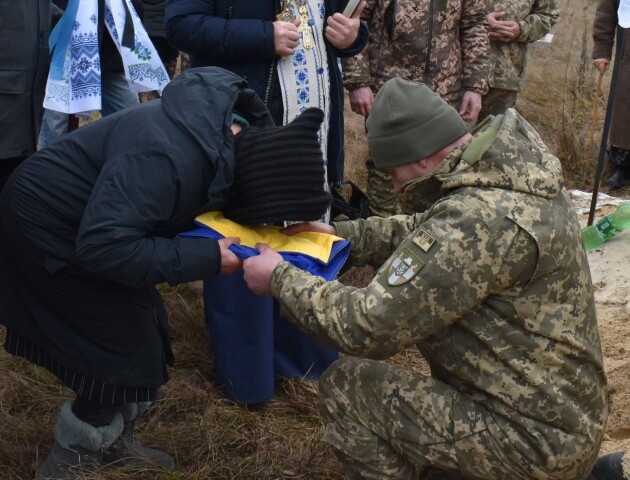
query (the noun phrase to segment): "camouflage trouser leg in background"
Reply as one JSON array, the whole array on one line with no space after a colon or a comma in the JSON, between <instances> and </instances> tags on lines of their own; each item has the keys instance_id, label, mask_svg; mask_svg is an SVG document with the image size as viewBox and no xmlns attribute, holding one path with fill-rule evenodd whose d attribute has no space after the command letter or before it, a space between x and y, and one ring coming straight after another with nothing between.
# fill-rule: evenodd
<instances>
[{"instance_id":1,"label":"camouflage trouser leg in background","mask_svg":"<svg viewBox=\"0 0 630 480\"><path fill-rule=\"evenodd\" d=\"M553 476L536 466L507 454L487 428L487 420L491 422L491 415L485 408L470 397L437 380L389 363L346 356L332 364L320 379L320 410L326 426L324 439L334 447L349 479L383 480L387 479L416 480L424 478L428 468L442 470L441 474L430 478L477 478L487 480L523 479L575 478L580 466L568 447L567 452L571 465L564 464ZM515 445L532 447L532 452L537 450L535 437L526 432L513 440ZM543 461L553 464L554 458L548 458Z\"/></svg>"},{"instance_id":2,"label":"camouflage trouser leg in background","mask_svg":"<svg viewBox=\"0 0 630 480\"><path fill-rule=\"evenodd\" d=\"M518 96L518 91L493 88L490 88L489 92L482 98L482 108L478 117L478 121L481 121L489 115L497 115L505 113L506 109L514 107Z\"/></svg>"}]
</instances>

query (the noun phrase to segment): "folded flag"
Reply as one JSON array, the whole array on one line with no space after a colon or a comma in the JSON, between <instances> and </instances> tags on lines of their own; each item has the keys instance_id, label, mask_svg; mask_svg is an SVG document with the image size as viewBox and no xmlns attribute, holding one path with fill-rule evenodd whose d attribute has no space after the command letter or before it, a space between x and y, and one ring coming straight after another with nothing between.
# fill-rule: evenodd
<instances>
[{"instance_id":1,"label":"folded flag","mask_svg":"<svg viewBox=\"0 0 630 480\"><path fill-rule=\"evenodd\" d=\"M350 242L334 235L312 232L303 232L293 235L287 235L281 232L283 227L277 226L266 226L248 227L240 225L223 217L222 212L205 212L194 220L198 228L178 234L182 237L203 237L217 239L228 237L240 237L240 244L229 246L230 250L243 260L261 253L255 248L257 243L263 243L267 244L279 253L286 261L299 268L328 280L335 279L339 271L347 259L350 251Z\"/></svg>"}]
</instances>

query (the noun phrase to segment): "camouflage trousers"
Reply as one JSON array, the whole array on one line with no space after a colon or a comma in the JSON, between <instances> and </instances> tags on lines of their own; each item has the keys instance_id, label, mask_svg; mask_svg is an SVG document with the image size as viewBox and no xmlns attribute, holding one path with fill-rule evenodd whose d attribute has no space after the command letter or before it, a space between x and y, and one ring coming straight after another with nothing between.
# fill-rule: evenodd
<instances>
[{"instance_id":1,"label":"camouflage trousers","mask_svg":"<svg viewBox=\"0 0 630 480\"><path fill-rule=\"evenodd\" d=\"M481 121L489 115L499 115L505 113L506 109L514 107L518 96L518 91L509 90L494 88L490 88L489 92L482 98L482 108L478 117L478 121Z\"/></svg>"},{"instance_id":2,"label":"camouflage trousers","mask_svg":"<svg viewBox=\"0 0 630 480\"><path fill-rule=\"evenodd\" d=\"M434 378L421 375L396 365L378 361L345 356L329 367L320 380L320 410L326 426L324 440L331 444L344 467L347 478L374 480L393 479L410 480L442 479L526 480L541 479L584 479L595 461L597 449L585 453L585 458L565 452L572 460L564 463L561 471L549 474L537 465L530 465L520 457L515 459L513 446L505 447L487 427L492 415L484 406L465 394ZM518 438L513 438L514 444L537 451L534 437L525 430ZM549 458L542 458L541 462L554 462ZM570 445L574 437L567 438Z\"/></svg>"}]
</instances>

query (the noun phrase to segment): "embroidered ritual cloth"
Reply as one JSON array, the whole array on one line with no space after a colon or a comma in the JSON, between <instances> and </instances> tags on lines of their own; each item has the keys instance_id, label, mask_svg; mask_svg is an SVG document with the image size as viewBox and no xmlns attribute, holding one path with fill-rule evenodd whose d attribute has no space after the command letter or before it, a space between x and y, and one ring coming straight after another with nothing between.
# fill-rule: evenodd
<instances>
[{"instance_id":1,"label":"embroidered ritual cloth","mask_svg":"<svg viewBox=\"0 0 630 480\"><path fill-rule=\"evenodd\" d=\"M49 44L52 55L44 103L45 108L66 113L81 113L88 115L93 111L101 109L101 66L99 49L98 0L70 0L64 15L51 33ZM126 77L133 92L156 91L161 92L169 80L166 70L141 21L130 0L104 0L104 15L106 30L113 40L121 56Z\"/></svg>"}]
</instances>

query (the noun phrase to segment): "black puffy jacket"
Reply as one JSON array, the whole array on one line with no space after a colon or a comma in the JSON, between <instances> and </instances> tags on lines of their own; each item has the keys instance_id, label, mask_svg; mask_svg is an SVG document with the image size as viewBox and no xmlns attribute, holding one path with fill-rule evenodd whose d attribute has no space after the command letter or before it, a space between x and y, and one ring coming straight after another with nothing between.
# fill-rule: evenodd
<instances>
[{"instance_id":1,"label":"black puffy jacket","mask_svg":"<svg viewBox=\"0 0 630 480\"><path fill-rule=\"evenodd\" d=\"M231 131L231 111L236 108L254 125L272 125L271 117L262 102L241 78L221 68L191 69L174 79L164 90L162 99L140 104L80 128L26 159L15 171L0 196L0 321L8 330L32 342L70 370L110 384L134 386L160 386L166 378L163 358L168 358L170 339L164 333L166 313L152 286L164 282L174 284L212 277L220 270L220 253L217 241L205 238L179 238L177 233L193 228L193 218L209 204L219 207L224 193L233 181L234 160L234 137Z\"/></svg>"}]
</instances>

